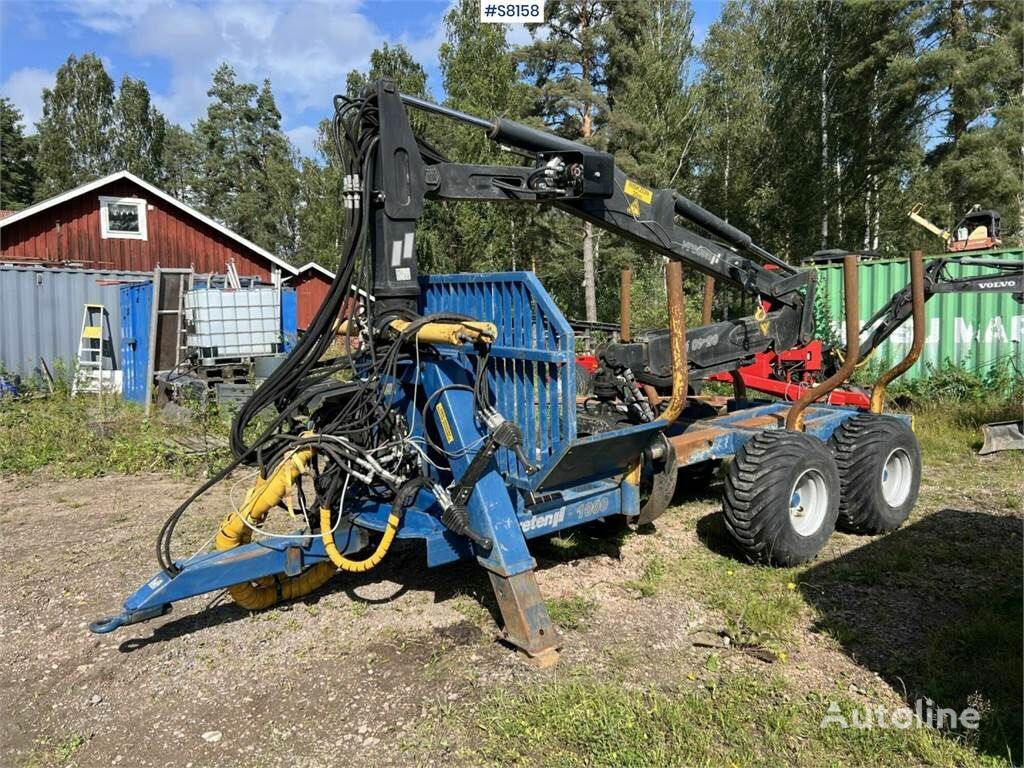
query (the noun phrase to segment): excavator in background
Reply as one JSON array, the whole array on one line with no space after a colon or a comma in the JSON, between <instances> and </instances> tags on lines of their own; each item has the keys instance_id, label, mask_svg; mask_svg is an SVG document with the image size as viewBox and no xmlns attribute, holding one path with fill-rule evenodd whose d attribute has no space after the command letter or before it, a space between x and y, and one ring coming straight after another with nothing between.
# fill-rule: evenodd
<instances>
[{"instance_id":1,"label":"excavator in background","mask_svg":"<svg viewBox=\"0 0 1024 768\"><path fill-rule=\"evenodd\" d=\"M1001 217L999 212L991 209L981 209L980 205L974 205L950 231L942 229L921 215L923 204L917 202L907 214L910 219L933 234L942 239L948 252L978 251L1002 247L1001 230Z\"/></svg>"}]
</instances>

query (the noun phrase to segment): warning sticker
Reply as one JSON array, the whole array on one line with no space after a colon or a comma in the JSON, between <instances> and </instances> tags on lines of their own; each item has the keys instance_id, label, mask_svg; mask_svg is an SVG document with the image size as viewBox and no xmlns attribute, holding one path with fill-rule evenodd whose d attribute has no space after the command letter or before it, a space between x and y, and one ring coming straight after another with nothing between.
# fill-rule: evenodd
<instances>
[{"instance_id":1,"label":"warning sticker","mask_svg":"<svg viewBox=\"0 0 1024 768\"><path fill-rule=\"evenodd\" d=\"M627 195L637 198L647 204L651 204L653 198L653 194L652 190L627 179L624 186L624 190Z\"/></svg>"},{"instance_id":2,"label":"warning sticker","mask_svg":"<svg viewBox=\"0 0 1024 768\"><path fill-rule=\"evenodd\" d=\"M439 421L446 440L450 444L454 442L454 436L445 411L441 403L437 403L435 410L438 416Z\"/></svg>"}]
</instances>

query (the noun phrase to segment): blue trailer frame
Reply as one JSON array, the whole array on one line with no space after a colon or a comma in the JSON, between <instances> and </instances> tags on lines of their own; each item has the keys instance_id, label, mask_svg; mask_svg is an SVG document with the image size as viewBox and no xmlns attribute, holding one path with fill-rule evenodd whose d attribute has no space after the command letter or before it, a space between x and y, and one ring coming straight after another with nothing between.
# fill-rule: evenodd
<instances>
[{"instance_id":1,"label":"blue trailer frame","mask_svg":"<svg viewBox=\"0 0 1024 768\"><path fill-rule=\"evenodd\" d=\"M501 448L472 493L467 506L470 528L493 543L488 551L442 525L436 498L422 489L406 511L397 537L424 541L429 567L473 557L490 575L505 622L505 638L534 655L557 645L557 635L538 591L528 541L615 515L636 516L640 510L639 487L627 475L644 450L661 434L687 446L679 466L727 458L761 430L783 428L789 403L733 402L730 414L670 424L663 419L585 437L576 436L575 340L572 329L533 273L435 276L422 279L421 312L458 313L496 324L499 336L489 348L486 376L498 410L521 429L525 454L538 469L529 472L512 450ZM400 369L398 386L391 387L390 405L404 413L415 437L441 441L446 452L434 477L443 485L461 477L488 434L477 418L471 390L479 351L468 345L443 351ZM161 571L126 600L120 615L94 623L92 631L103 632L166 613L172 602L232 585L279 574L294 575L328 557L318 536L306 531L304 540L264 539L229 551L208 553L178 563L181 572L172 578ZM391 503L362 500L347 507L344 523L335 534L336 546L346 554L366 547L370 533L385 530ZM805 431L823 441L858 410L815 404L806 410ZM422 419L421 404L431 407L427 420Z\"/></svg>"}]
</instances>

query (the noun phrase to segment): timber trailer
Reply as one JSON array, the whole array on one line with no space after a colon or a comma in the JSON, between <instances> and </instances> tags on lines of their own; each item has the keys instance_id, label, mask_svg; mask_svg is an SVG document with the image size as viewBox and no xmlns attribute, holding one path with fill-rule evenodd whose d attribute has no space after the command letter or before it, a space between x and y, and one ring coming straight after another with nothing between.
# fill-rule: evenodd
<instances>
[{"instance_id":1,"label":"timber trailer","mask_svg":"<svg viewBox=\"0 0 1024 768\"><path fill-rule=\"evenodd\" d=\"M256 610L309 593L340 571L367 571L383 561L396 538L423 540L429 567L472 558L487 572L497 598L504 640L542 663L555 660L561 640L538 589L529 541L596 521L649 524L668 509L682 469L728 459L723 498L724 522L741 552L754 561L789 565L815 558L838 523L855 532L878 533L898 528L916 502L921 472L920 451L908 417L883 414L885 386L911 364L923 341L923 277L921 259L913 260L911 298L916 334L911 355L879 378L869 412L815 402L846 380L859 360L856 255L844 256L848 350L841 369L791 403L733 399L719 412L688 396L689 386L748 364L761 352L788 350L814 339L814 272L797 269L767 252L741 231L670 189L651 189L626 176L608 154L508 119L486 120L403 94L387 78L370 85L359 98L335 97L334 142L344 165L345 240L337 275L310 329L286 359L239 410L231 427L232 462L193 493L165 522L155 544L160 570L124 602L122 611L90 625L98 634L163 615L178 600L226 588L241 607ZM416 227L427 199L546 205L599 226L665 256L669 328L601 347L592 398L577 399L574 332L532 272L419 276ZM171 551L175 527L194 499L244 466L256 477L241 507L227 512L210 550L179 558ZM408 117L413 108L472 126L525 159L520 165L474 165L451 162L414 133ZM681 263L755 298L756 315L686 330ZM274 507L286 507L306 525L293 535L269 534L262 527ZM324 356L340 338L349 355ZM373 299L346 301L359 288Z\"/></svg>"}]
</instances>

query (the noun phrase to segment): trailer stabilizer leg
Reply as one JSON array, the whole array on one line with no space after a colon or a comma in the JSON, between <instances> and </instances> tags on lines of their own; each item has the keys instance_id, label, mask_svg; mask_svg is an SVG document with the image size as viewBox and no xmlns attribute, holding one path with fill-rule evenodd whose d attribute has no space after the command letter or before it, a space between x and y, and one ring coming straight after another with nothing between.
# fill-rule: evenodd
<instances>
[{"instance_id":1,"label":"trailer stabilizer leg","mask_svg":"<svg viewBox=\"0 0 1024 768\"><path fill-rule=\"evenodd\" d=\"M557 652L562 642L562 637L551 620L533 571L529 570L512 576L502 576L492 571L489 575L503 620L502 639L522 650L540 667L552 666L557 660Z\"/></svg>"}]
</instances>

